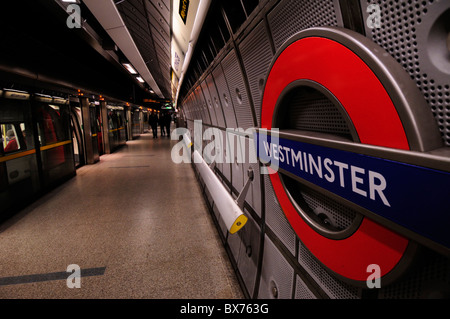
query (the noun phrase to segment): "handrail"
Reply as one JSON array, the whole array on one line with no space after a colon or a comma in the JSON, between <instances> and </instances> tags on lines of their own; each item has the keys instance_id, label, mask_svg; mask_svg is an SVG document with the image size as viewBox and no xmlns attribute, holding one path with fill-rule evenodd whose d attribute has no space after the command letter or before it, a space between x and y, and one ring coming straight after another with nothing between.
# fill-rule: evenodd
<instances>
[{"instance_id":1,"label":"handrail","mask_svg":"<svg viewBox=\"0 0 450 319\"><path fill-rule=\"evenodd\" d=\"M226 189L202 157L199 152L195 150L193 154L194 162L209 192L212 197L217 208L229 232L233 234L240 230L246 223L248 219L244 214L237 202ZM183 139L189 149L192 145L190 138L184 133ZM241 194L238 198L243 196Z\"/></svg>"}]
</instances>

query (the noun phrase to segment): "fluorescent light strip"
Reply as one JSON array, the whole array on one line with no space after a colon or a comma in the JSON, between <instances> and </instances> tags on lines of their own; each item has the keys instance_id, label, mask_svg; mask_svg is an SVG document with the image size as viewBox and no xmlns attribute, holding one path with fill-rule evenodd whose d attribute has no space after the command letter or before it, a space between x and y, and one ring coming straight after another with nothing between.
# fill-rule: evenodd
<instances>
[{"instance_id":1,"label":"fluorescent light strip","mask_svg":"<svg viewBox=\"0 0 450 319\"><path fill-rule=\"evenodd\" d=\"M124 63L123 66L132 74L137 74L137 71L133 68L131 64L127 63Z\"/></svg>"},{"instance_id":2,"label":"fluorescent light strip","mask_svg":"<svg viewBox=\"0 0 450 319\"><path fill-rule=\"evenodd\" d=\"M142 77L138 77L136 78L139 82L144 83L145 82Z\"/></svg>"}]
</instances>

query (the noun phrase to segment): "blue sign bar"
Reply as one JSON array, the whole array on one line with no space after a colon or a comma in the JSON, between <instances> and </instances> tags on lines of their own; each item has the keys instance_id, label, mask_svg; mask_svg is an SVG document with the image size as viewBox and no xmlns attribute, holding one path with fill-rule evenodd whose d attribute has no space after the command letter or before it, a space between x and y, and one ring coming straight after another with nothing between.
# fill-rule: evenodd
<instances>
[{"instance_id":1,"label":"blue sign bar","mask_svg":"<svg viewBox=\"0 0 450 319\"><path fill-rule=\"evenodd\" d=\"M260 160L264 163L268 163L327 190L368 210L450 249L450 173L395 161L301 142L277 137L272 140L272 136L258 133L255 139Z\"/></svg>"}]
</instances>

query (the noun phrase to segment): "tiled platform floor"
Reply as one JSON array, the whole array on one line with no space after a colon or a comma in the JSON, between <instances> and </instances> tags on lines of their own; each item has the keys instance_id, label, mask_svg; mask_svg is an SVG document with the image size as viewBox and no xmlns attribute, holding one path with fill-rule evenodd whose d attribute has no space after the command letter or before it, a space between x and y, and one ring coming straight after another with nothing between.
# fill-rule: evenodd
<instances>
[{"instance_id":1,"label":"tiled platform floor","mask_svg":"<svg viewBox=\"0 0 450 319\"><path fill-rule=\"evenodd\" d=\"M153 139L150 134L144 134L138 139L131 141L115 153L101 156L100 162L79 168L75 177L37 201L0 226L0 298L154 298L158 299L175 298L244 298L203 199L193 171L189 164L173 164L170 155L171 147L177 142L164 138ZM64 272L71 263L81 267L81 288L68 288L66 279L49 280L44 276L36 276L45 280L26 283L14 284L14 280L28 278L17 276L36 275ZM83 278L83 269L106 267L103 274Z\"/></svg>"}]
</instances>

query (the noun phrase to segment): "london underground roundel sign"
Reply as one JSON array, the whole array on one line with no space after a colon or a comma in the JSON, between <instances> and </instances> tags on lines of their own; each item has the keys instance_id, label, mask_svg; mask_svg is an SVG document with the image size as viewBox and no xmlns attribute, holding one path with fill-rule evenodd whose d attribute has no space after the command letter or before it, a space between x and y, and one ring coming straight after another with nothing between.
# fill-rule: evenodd
<instances>
[{"instance_id":1,"label":"london underground roundel sign","mask_svg":"<svg viewBox=\"0 0 450 319\"><path fill-rule=\"evenodd\" d=\"M316 84L326 89L344 109L355 130L360 144L403 150L425 151L438 145L440 140L431 117L422 113L422 97L408 76L397 62L379 47L368 39L354 32L339 28L314 28L299 33L286 42L278 51L269 70L263 95L261 117L261 128L270 130L275 128L277 112L281 98L293 83L305 81ZM269 174L278 201L288 220L299 238L312 254L326 267L340 277L356 283L365 283L368 277L368 265L377 264L381 272L381 277L391 278L408 263L414 246L408 238L373 220L364 216L356 230L344 238L330 238L313 229L299 212L285 188L281 173ZM384 190L383 177L377 170L376 166L366 167L364 158L358 160L358 167L335 160L334 172L332 168L333 160L330 154L328 164L323 154L320 175L321 180L333 178L337 190L347 187L357 195L385 209L390 209L391 203ZM291 145L291 154L298 145L286 142L284 149ZM361 186L364 178L367 185L364 191ZM344 186L344 172L349 174ZM312 179L308 182L321 186ZM301 157L296 156L299 165ZM341 176L340 186L338 180Z\"/></svg>"}]
</instances>

